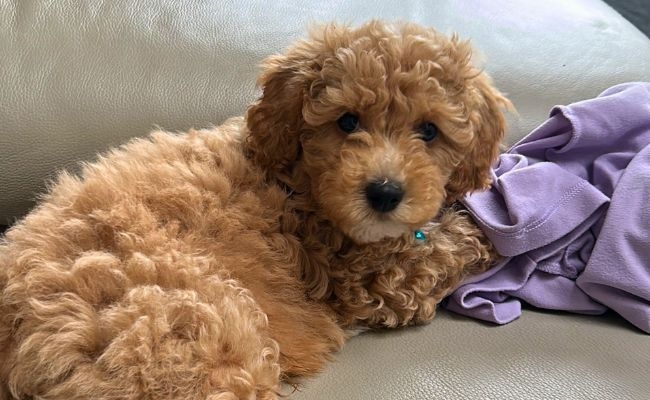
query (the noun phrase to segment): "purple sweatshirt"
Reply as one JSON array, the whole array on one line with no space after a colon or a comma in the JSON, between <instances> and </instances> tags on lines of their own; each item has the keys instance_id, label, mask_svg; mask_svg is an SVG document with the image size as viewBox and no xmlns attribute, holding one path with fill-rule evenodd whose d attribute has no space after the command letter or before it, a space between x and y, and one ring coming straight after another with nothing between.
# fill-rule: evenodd
<instances>
[{"instance_id":1,"label":"purple sweatshirt","mask_svg":"<svg viewBox=\"0 0 650 400\"><path fill-rule=\"evenodd\" d=\"M548 120L502 155L493 171L494 183L488 191L471 195L463 202L504 259L495 268L464 281L447 300L445 306L454 312L501 324L511 322L521 314L521 301L542 308L597 315L611 309L645 332L650 333L650 83L629 83L610 88L597 98L554 108Z\"/></svg>"}]
</instances>

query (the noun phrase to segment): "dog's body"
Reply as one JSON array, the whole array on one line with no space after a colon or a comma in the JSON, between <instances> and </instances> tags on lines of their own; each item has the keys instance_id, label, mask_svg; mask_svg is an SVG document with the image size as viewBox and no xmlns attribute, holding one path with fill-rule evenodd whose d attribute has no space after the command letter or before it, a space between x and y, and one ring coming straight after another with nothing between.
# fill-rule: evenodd
<instances>
[{"instance_id":1,"label":"dog's body","mask_svg":"<svg viewBox=\"0 0 650 400\"><path fill-rule=\"evenodd\" d=\"M426 322L434 316L436 304L466 275L484 270L493 260L491 247L466 214L444 204L485 185L504 130L500 107L508 104L470 64L468 45L410 24L389 28L374 21L357 29L331 27L268 61L260 82L265 93L244 118L235 118L214 129L180 134L154 133L149 140L136 140L85 167L80 178L63 175L35 211L9 231L0 253L0 397L56 399L161 398L276 398L280 379L315 374L343 343L348 329L391 327Z\"/></svg>"}]
</instances>

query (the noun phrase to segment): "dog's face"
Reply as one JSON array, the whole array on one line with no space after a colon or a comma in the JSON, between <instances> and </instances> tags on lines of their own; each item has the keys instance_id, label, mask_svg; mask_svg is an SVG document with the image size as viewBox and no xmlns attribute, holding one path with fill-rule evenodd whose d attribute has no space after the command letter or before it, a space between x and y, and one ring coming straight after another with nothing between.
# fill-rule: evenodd
<instances>
[{"instance_id":1,"label":"dog's face","mask_svg":"<svg viewBox=\"0 0 650 400\"><path fill-rule=\"evenodd\" d=\"M303 179L324 217L359 244L407 234L435 217L442 205L489 184L489 168L498 152L498 147L504 133L504 119L500 109L509 103L491 86L488 77L470 65L471 50L469 44L411 24L389 27L378 22L372 22L357 29L329 26L289 49L286 54L269 58L260 79L264 96L250 108L247 116L250 135L248 143L254 158L272 177L282 180L296 190Z\"/></svg>"}]
</instances>

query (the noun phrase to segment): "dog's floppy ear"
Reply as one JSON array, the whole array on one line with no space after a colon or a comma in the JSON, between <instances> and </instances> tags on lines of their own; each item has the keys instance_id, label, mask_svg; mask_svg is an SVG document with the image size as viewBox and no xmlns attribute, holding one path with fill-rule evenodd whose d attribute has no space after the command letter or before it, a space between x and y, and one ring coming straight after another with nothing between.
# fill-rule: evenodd
<instances>
[{"instance_id":1,"label":"dog's floppy ear","mask_svg":"<svg viewBox=\"0 0 650 400\"><path fill-rule=\"evenodd\" d=\"M493 87L491 81L488 76L483 73L473 79L472 86L469 90L468 103L470 114L469 119L474 135L469 150L452 175L446 187L447 193L447 201L451 203L473 191L485 189L491 184L490 168L498 156L505 133L506 123L503 111L512 109L511 103Z\"/></svg>"},{"instance_id":2,"label":"dog's floppy ear","mask_svg":"<svg viewBox=\"0 0 650 400\"><path fill-rule=\"evenodd\" d=\"M262 71L256 83L263 89L260 99L249 108L246 116L248 128L250 133L247 139L247 148L254 161L271 175L285 174L300 153L299 137L303 124L302 110L305 94L308 88L308 76L310 69L305 62L298 57L285 55L277 55L267 58L262 65Z\"/></svg>"}]
</instances>

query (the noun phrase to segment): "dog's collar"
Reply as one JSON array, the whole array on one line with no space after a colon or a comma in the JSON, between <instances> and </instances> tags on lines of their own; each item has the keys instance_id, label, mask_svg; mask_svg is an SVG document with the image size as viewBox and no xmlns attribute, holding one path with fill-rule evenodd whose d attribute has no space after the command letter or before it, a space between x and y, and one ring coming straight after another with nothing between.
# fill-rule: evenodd
<instances>
[{"instance_id":1,"label":"dog's collar","mask_svg":"<svg viewBox=\"0 0 650 400\"><path fill-rule=\"evenodd\" d=\"M413 233L413 236L416 241L421 243L427 241L427 236L424 230L420 229L416 229ZM443 212L442 208L437 215L433 218L431 222L439 222L440 217Z\"/></svg>"}]
</instances>

